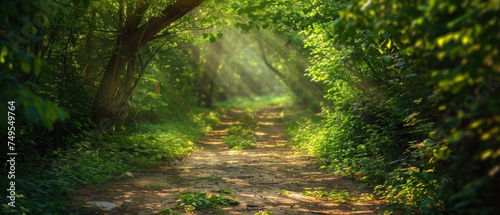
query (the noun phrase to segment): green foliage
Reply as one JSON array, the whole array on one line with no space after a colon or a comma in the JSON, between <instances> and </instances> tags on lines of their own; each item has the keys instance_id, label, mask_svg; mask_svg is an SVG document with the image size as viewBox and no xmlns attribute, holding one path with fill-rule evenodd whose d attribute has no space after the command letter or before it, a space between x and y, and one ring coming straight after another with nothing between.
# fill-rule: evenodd
<instances>
[{"instance_id":1,"label":"green foliage","mask_svg":"<svg viewBox=\"0 0 500 215\"><path fill-rule=\"evenodd\" d=\"M209 112L194 108L204 99L199 91L208 87L202 80L203 66L211 63L210 52L201 43L215 42L223 37L233 49L241 49L243 54L233 51L223 54L228 62L243 61L218 66L220 86L213 94L223 100L226 95L235 96L225 101L216 101L217 105L230 108L245 108L275 104L279 102L290 104L296 98L300 107L317 106L310 89L321 89L328 101L323 101L323 110L305 111L287 115L288 134L294 138L293 146L316 156L325 171L359 179L366 186L375 186L376 192L410 213L417 211L427 214L445 213L494 214L500 210L497 202L500 177L500 111L498 107L500 75L498 20L500 5L498 1L438 1L434 0L400 1L393 0L335 1L324 0L310 1L277 0L233 1L227 4L207 0L193 16L184 16L178 22L187 24L173 25L140 50L134 65L128 65L133 74L120 73L114 108L130 108L130 113L117 114L121 117L129 116L126 130L114 135L95 133L90 105L100 78L123 33L123 28L133 4L122 1L109 2L91 1L52 2L27 0L6 2L0 9L0 131L7 128L7 102L15 101L17 153L23 154L19 161L20 172L18 208L2 207L3 213L65 214L63 197L80 185L99 184L111 178L121 177L138 165L155 165L167 159L188 154L194 150L193 141L203 133L212 131L220 121L222 109ZM230 127L224 141L236 150L251 147L256 140L253 132L258 126L250 115ZM264 49L273 50L267 57L281 75L269 72L253 43L240 39L244 36L225 29L228 25L246 31L267 29L273 32L262 33ZM145 20L157 16L169 0L144 11ZM126 86L133 87L130 96L125 92ZM187 32L183 26L202 30ZM286 94L289 89L296 95Z\"/></svg>"},{"instance_id":2,"label":"green foliage","mask_svg":"<svg viewBox=\"0 0 500 215\"><path fill-rule=\"evenodd\" d=\"M424 139L427 144L432 140L426 139L425 134L431 131L428 120L419 118L419 114L415 113L405 116L409 112L404 110L395 111L387 108L394 106L371 105L365 101L367 108L359 110L353 117L351 111L343 113L323 111L322 116L307 116L311 114L305 113L303 119L298 118L288 123L288 132L294 139L294 146L318 156L318 161L326 165L323 170L329 172L334 172L344 176L354 177L368 184L384 184L377 188L380 194L388 195L392 193L390 200L405 202L420 202L431 199L437 202L442 198L438 193L435 166L437 160L433 160L432 148L431 143L421 147L417 145L422 143L417 139ZM419 193L411 198L407 198L409 190ZM418 206L401 204L402 207L417 207ZM381 117L373 120L372 116ZM407 110L418 110L413 107Z\"/></svg>"},{"instance_id":3,"label":"green foliage","mask_svg":"<svg viewBox=\"0 0 500 215\"><path fill-rule=\"evenodd\" d=\"M354 201L357 201L357 199L350 197L348 192L346 191L348 190L343 190L339 191L336 187L329 192L325 191L324 192L325 187L318 187L316 188L305 188L303 195L310 196L312 196L316 198L326 199L340 204L348 204Z\"/></svg>"},{"instance_id":4,"label":"green foliage","mask_svg":"<svg viewBox=\"0 0 500 215\"><path fill-rule=\"evenodd\" d=\"M499 10L498 3L478 1L463 2L451 1L420 1L412 2L385 0L356 2L339 13L339 19L333 23L334 34L339 34L333 42L337 45L353 47L354 57L361 51L379 58L373 61L368 60L373 68L385 67L393 70L393 82L399 82L403 86L419 83L419 79L425 78L425 83L432 88L432 92L427 92L421 97L424 105L429 107L437 113L434 120L440 124L434 132L422 130L422 134L431 134L426 138L416 138L408 142L411 146L412 157L397 162L422 163L417 166L411 165L405 169L407 173L400 176L408 182L402 190L401 197L420 210L430 214L432 210L460 211L466 213L493 213L499 210L498 206L492 199L498 198L498 193L490 188L496 186L500 176L498 172L498 156L489 153L500 149L498 133L490 133L499 129L498 122L491 119L500 113L495 104L499 97L496 91L499 79L497 71L500 65L492 59L497 58L499 36L492 33L496 28L489 24L498 18ZM422 92L414 89L409 95L415 95ZM402 107L400 102L394 104ZM420 115L425 112L417 111Z\"/></svg>"},{"instance_id":5,"label":"green foliage","mask_svg":"<svg viewBox=\"0 0 500 215\"><path fill-rule=\"evenodd\" d=\"M281 195L286 196L290 195L290 192L286 190L282 189L281 188L279 192L280 194Z\"/></svg>"},{"instance_id":6,"label":"green foliage","mask_svg":"<svg viewBox=\"0 0 500 215\"><path fill-rule=\"evenodd\" d=\"M260 212L253 214L256 215L271 215L275 212L269 211L262 211L264 212Z\"/></svg>"},{"instance_id":7,"label":"green foliage","mask_svg":"<svg viewBox=\"0 0 500 215\"><path fill-rule=\"evenodd\" d=\"M64 120L68 118L68 114L52 102L47 101L40 97L34 94L29 90L25 88L19 83L17 79L10 75L0 73L0 85L2 86L1 90L2 94L0 96L1 99L0 110L2 114L1 121L1 125L0 129L5 130L7 123L7 111L14 113L16 118L20 121L28 122L31 124L37 124L39 121L42 122L44 127L50 130L53 130L53 124L58 120ZM14 109L8 109L7 102L11 101L15 101Z\"/></svg>"},{"instance_id":8,"label":"green foliage","mask_svg":"<svg viewBox=\"0 0 500 215\"><path fill-rule=\"evenodd\" d=\"M207 193L203 192L188 192L190 193L185 193L181 194L181 202L187 205L191 205L192 206L196 209L208 208L212 208L225 205L238 205L241 203L233 198L235 197L230 198L225 196L222 194L215 194L211 195Z\"/></svg>"},{"instance_id":9,"label":"green foliage","mask_svg":"<svg viewBox=\"0 0 500 215\"><path fill-rule=\"evenodd\" d=\"M253 134L241 135L237 135L231 134L226 136L221 140L224 142L230 147L234 150L239 150L250 149L255 148L254 144L256 143L256 138Z\"/></svg>"},{"instance_id":10,"label":"green foliage","mask_svg":"<svg viewBox=\"0 0 500 215\"><path fill-rule=\"evenodd\" d=\"M302 187L302 183L298 181L292 181L288 182L291 184L295 184L300 187L301 185Z\"/></svg>"},{"instance_id":11,"label":"green foliage","mask_svg":"<svg viewBox=\"0 0 500 215\"><path fill-rule=\"evenodd\" d=\"M5 131L7 123L7 102L11 101L15 101L15 112L17 121L22 121L26 123L35 124L42 122L44 127L50 130L53 130L53 124L58 120L64 120L68 118L68 114L63 110L57 106L57 102L54 102L54 98L49 99L40 96L35 92L37 88L36 84L29 80L29 77L38 76L42 73L49 72L51 69L40 57L32 53L28 49L30 43L39 42L44 33L44 28L53 23L55 16L61 11L66 9L60 5L53 4L43 1L13 1L2 6L0 20L0 26L2 26L2 36L0 39L0 87L0 130ZM30 89L30 85L35 89Z\"/></svg>"},{"instance_id":12,"label":"green foliage","mask_svg":"<svg viewBox=\"0 0 500 215\"><path fill-rule=\"evenodd\" d=\"M21 195L16 201L16 209L11 208L3 204L2 213L27 211L38 214L50 213L61 214L66 213L66 196L80 186L89 185L98 185L110 179L125 177L125 172L138 170L137 166L144 166L157 165L168 159L185 155L193 151L194 147L193 141L203 133L202 127L212 122L202 122L200 118L194 121L174 122L158 124L142 124L141 128L130 129L135 133L115 135L102 135L98 133L85 131L82 136L80 142L73 142L72 149L67 150L59 149L43 157L28 161L19 160L19 167L25 170L16 181L16 191ZM168 189L170 186L156 185L143 186L144 189ZM202 115L211 115L208 113L198 113Z\"/></svg>"},{"instance_id":13,"label":"green foliage","mask_svg":"<svg viewBox=\"0 0 500 215\"><path fill-rule=\"evenodd\" d=\"M214 111L201 111L198 113L195 112L193 115L193 121L200 125L201 127L200 129L205 133L211 132L217 125L219 125L223 114L226 112L226 108L219 108L218 110Z\"/></svg>"},{"instance_id":14,"label":"green foliage","mask_svg":"<svg viewBox=\"0 0 500 215\"><path fill-rule=\"evenodd\" d=\"M136 165L153 165L158 163L167 159L171 159L178 156L182 156L194 151L194 145L193 140L199 137L202 133L196 124L187 122L174 122L172 123L150 124L144 124L140 127L135 129L137 132L129 135L116 135L110 136L102 143L102 147L115 152L125 152L129 158L129 161Z\"/></svg>"},{"instance_id":15,"label":"green foliage","mask_svg":"<svg viewBox=\"0 0 500 215\"><path fill-rule=\"evenodd\" d=\"M497 91L499 79L497 71L500 66L494 59L498 58L498 35L493 33L496 25L492 25L499 16L498 3L479 1L462 2L458 1L415 1L373 0L354 2L315 1L303 7L303 11L289 9L288 14L314 13L314 17L304 26L299 28L306 37L304 48L310 52L309 59L311 66L306 70L310 78L324 84L326 97L333 101L333 106L326 106L320 115L291 120L288 125L290 135L295 138L295 146L318 156L319 161L326 164L324 170L352 177L377 185L377 192L386 195L399 206L410 211L420 211L427 214L444 213L472 213L493 214L500 209L493 199L498 199L498 193L490 188L497 187L499 179L498 153L499 145L498 126L499 109L494 105L499 99ZM292 25L286 25L287 19L279 19L275 22L288 29L295 29L299 23L292 19ZM328 11L315 7L315 4L328 5Z\"/></svg>"},{"instance_id":16,"label":"green foliage","mask_svg":"<svg viewBox=\"0 0 500 215\"><path fill-rule=\"evenodd\" d=\"M163 47L158 47L160 50L158 54L152 57L150 65L144 70L144 74L133 93L130 103L131 109L130 114L134 116L134 121L160 122L165 120L178 119L184 120L188 117L191 110L195 109L198 98L192 93L196 88L194 84L196 75L191 56L188 50L169 50L164 48L176 45L168 43Z\"/></svg>"},{"instance_id":17,"label":"green foliage","mask_svg":"<svg viewBox=\"0 0 500 215\"><path fill-rule=\"evenodd\" d=\"M163 209L159 212L160 214L161 215L175 215L179 213L175 213L174 210L173 210L169 208L165 208L167 209Z\"/></svg>"},{"instance_id":18,"label":"green foliage","mask_svg":"<svg viewBox=\"0 0 500 215\"><path fill-rule=\"evenodd\" d=\"M251 98L234 97L226 99L228 100L216 102L215 105L216 106L233 109L257 108L266 106L279 105L293 105L293 100L291 96L255 96Z\"/></svg>"},{"instance_id":19,"label":"green foliage","mask_svg":"<svg viewBox=\"0 0 500 215\"><path fill-rule=\"evenodd\" d=\"M258 126L257 122L252 114L243 117L237 120L235 124L228 128L227 131L229 135L239 135L237 134L244 135L252 135L254 130L256 130Z\"/></svg>"},{"instance_id":20,"label":"green foliage","mask_svg":"<svg viewBox=\"0 0 500 215\"><path fill-rule=\"evenodd\" d=\"M247 109L248 114L241 118L237 120L238 121L227 129L228 133L222 140L230 147L234 150L242 150L251 148L255 148L254 144L258 141L253 133L257 128L258 124L253 113L251 113L255 110Z\"/></svg>"},{"instance_id":21,"label":"green foliage","mask_svg":"<svg viewBox=\"0 0 500 215\"><path fill-rule=\"evenodd\" d=\"M16 174L16 191L20 196L16 201L16 208L11 208L3 205L2 211L6 213L13 212L29 211L29 213L44 214L53 213L55 214L66 213L67 200L66 196L80 186L100 184L109 179L123 177L125 171L132 171L136 169L124 162L119 154L111 153L103 151L89 151L80 154L76 151L68 152L57 151L48 158L41 158L37 159L38 165L24 165L21 159L19 163L19 168L23 168L27 172Z\"/></svg>"}]
</instances>

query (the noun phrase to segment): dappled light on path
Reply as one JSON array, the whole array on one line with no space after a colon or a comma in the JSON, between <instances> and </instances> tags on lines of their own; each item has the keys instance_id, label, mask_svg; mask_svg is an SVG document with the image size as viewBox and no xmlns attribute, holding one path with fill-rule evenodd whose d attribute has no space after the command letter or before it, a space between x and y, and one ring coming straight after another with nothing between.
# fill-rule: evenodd
<instances>
[{"instance_id":1,"label":"dappled light on path","mask_svg":"<svg viewBox=\"0 0 500 215\"><path fill-rule=\"evenodd\" d=\"M136 173L136 177L109 183L102 191L85 189L75 197L88 201L99 199L113 202L121 207L105 214L152 214L166 208L174 208L179 202L180 197L174 196L181 191L212 192L219 189L230 189L232 193L241 204L237 206L226 206L214 209L193 210L193 214L252 214L262 211L273 211L275 215L288 214L371 214L383 213L377 200L364 200L358 197L367 192L358 190L358 183L333 175L327 175L316 170L317 166L307 159L306 155L299 155L283 145L290 140L285 136L283 124L280 120L280 108L264 108L255 114L259 125L254 133L257 137L256 148L243 150L232 150L222 142L222 138L227 134L227 128L246 113L239 111L230 111L218 128L211 133L204 136L198 143L202 149L181 161L179 160L154 172ZM349 196L360 200L344 203L337 203L332 200L325 200L303 195L305 188L325 187L325 191L338 190L348 190ZM148 186L159 189L147 189Z\"/></svg>"}]
</instances>

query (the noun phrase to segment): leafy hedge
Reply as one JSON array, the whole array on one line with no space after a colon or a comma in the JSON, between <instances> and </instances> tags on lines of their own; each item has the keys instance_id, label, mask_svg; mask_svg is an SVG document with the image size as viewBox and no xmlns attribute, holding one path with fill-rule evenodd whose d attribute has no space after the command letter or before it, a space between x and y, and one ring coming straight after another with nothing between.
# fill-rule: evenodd
<instances>
[{"instance_id":1,"label":"leafy hedge","mask_svg":"<svg viewBox=\"0 0 500 215\"><path fill-rule=\"evenodd\" d=\"M443 213L494 214L500 211L497 201L500 197L500 110L498 106L500 96L497 92L500 80L499 45L498 22L500 6L498 2L474 0L470 1L424 1L369 0L356 2L342 1L337 2L319 1L312 3L309 10L293 12L313 14L313 20L302 33L306 34L305 46L310 53L311 66L307 71L313 81L323 82L326 95L335 105L324 108L322 115L289 124L290 134L296 138L298 146L316 154L329 170L356 177L377 185L376 190L397 205L410 211L419 211L426 214ZM335 8L329 12L315 6L325 4ZM305 129L313 129L314 136L306 133Z\"/></svg>"}]
</instances>

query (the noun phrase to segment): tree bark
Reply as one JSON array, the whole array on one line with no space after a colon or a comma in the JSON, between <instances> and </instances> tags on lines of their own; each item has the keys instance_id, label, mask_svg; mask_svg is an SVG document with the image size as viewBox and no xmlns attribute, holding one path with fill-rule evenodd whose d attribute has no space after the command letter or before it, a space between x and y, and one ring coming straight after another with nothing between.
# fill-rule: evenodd
<instances>
[{"instance_id":1,"label":"tree bark","mask_svg":"<svg viewBox=\"0 0 500 215\"><path fill-rule=\"evenodd\" d=\"M122 89L121 89L119 94L115 100L117 102L114 109L117 116L116 120L114 120L114 132L120 132L128 115L129 111L129 104L128 102L133 91L135 87L133 84L135 69L135 58L132 58L128 61L127 66L126 73L124 77L125 78Z\"/></svg>"},{"instance_id":2,"label":"tree bark","mask_svg":"<svg viewBox=\"0 0 500 215\"><path fill-rule=\"evenodd\" d=\"M174 22L185 15L193 9L201 4L204 0L179 0L165 8L162 12L163 16L150 18L148 22L139 27L140 22L143 18L145 12L153 1L143 1L138 4L133 13L129 14L125 22L125 26L118 35L116 41L116 46L112 55L107 65L93 101L92 109L93 115L93 120L99 127L101 131L110 131L110 127L117 116L113 110L113 104L116 92L120 79L121 74L126 66L128 59L136 55L139 50L156 36L160 32L169 26Z\"/></svg>"}]
</instances>

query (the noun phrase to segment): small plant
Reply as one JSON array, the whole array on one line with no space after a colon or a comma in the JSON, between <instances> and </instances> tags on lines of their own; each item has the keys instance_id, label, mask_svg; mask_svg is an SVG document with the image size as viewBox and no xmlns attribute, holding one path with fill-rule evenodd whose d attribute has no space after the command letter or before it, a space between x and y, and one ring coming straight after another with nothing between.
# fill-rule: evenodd
<instances>
[{"instance_id":1,"label":"small plant","mask_svg":"<svg viewBox=\"0 0 500 215\"><path fill-rule=\"evenodd\" d=\"M374 196L373 195L365 194L367 195L363 194L362 193L362 197L359 198L365 200L366 200L370 201L368 200L373 200Z\"/></svg>"},{"instance_id":2,"label":"small plant","mask_svg":"<svg viewBox=\"0 0 500 215\"><path fill-rule=\"evenodd\" d=\"M286 190L282 189L280 189L279 193L280 191L280 195L286 196L290 195L290 192Z\"/></svg>"},{"instance_id":3,"label":"small plant","mask_svg":"<svg viewBox=\"0 0 500 215\"><path fill-rule=\"evenodd\" d=\"M357 199L355 198L350 197L347 191L346 190L338 191L336 187L331 191L330 192L324 191L325 187L318 187L313 189L309 188L305 188L303 195L310 196L318 198L322 198L334 201L335 203L344 204L348 204L348 203L353 201L357 201Z\"/></svg>"},{"instance_id":4,"label":"small plant","mask_svg":"<svg viewBox=\"0 0 500 215\"><path fill-rule=\"evenodd\" d=\"M161 215L175 215L178 213L174 213L174 211L170 208L165 208L167 209L163 209L158 213Z\"/></svg>"},{"instance_id":5,"label":"small plant","mask_svg":"<svg viewBox=\"0 0 500 215\"><path fill-rule=\"evenodd\" d=\"M197 209L196 208L196 207L192 205L185 205L184 207L184 211L187 213L189 213Z\"/></svg>"},{"instance_id":6,"label":"small plant","mask_svg":"<svg viewBox=\"0 0 500 215\"><path fill-rule=\"evenodd\" d=\"M235 196L231 196L232 198L227 197L222 194L218 194L211 195L205 192L187 192L189 193L185 193L181 194L181 202L185 204L187 205L185 206L193 206L189 208L191 210L192 208L196 209L201 208L210 208L217 207L223 205L238 205L241 203L233 198Z\"/></svg>"},{"instance_id":7,"label":"small plant","mask_svg":"<svg viewBox=\"0 0 500 215\"><path fill-rule=\"evenodd\" d=\"M221 140L223 141L234 150L242 150L246 149L255 148L254 143L256 142L256 138L253 134L249 135L237 135L231 134L226 136Z\"/></svg>"},{"instance_id":8,"label":"small plant","mask_svg":"<svg viewBox=\"0 0 500 215\"><path fill-rule=\"evenodd\" d=\"M265 212L260 212L253 214L256 215L271 215L274 213L271 211L263 211Z\"/></svg>"},{"instance_id":9,"label":"small plant","mask_svg":"<svg viewBox=\"0 0 500 215\"><path fill-rule=\"evenodd\" d=\"M296 184L298 186L302 186L302 183L298 181L291 181L288 183L292 184Z\"/></svg>"},{"instance_id":10,"label":"small plant","mask_svg":"<svg viewBox=\"0 0 500 215\"><path fill-rule=\"evenodd\" d=\"M245 126L247 125L239 124L235 124L227 129L228 134L252 134L252 133L254 130L254 128L250 127Z\"/></svg>"}]
</instances>

